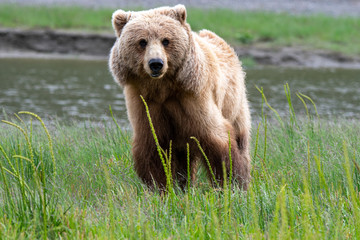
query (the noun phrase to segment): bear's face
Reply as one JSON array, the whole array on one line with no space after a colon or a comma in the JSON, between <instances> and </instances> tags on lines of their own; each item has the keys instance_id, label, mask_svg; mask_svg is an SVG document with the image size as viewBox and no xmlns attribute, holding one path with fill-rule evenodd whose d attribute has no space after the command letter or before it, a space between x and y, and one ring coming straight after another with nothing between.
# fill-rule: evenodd
<instances>
[{"instance_id":1,"label":"bear's face","mask_svg":"<svg viewBox=\"0 0 360 240\"><path fill-rule=\"evenodd\" d=\"M137 12L125 12L121 10L116 11L113 15L113 26L118 37L117 42L118 46L117 51L119 51L117 55L118 60L116 64L123 65L120 66L131 74L142 78L160 79L167 75L170 76L175 74L177 70L181 67L189 49L189 33L185 22L186 16L186 11L184 7L180 5L173 8L167 7L147 11Z\"/></svg>"}]
</instances>

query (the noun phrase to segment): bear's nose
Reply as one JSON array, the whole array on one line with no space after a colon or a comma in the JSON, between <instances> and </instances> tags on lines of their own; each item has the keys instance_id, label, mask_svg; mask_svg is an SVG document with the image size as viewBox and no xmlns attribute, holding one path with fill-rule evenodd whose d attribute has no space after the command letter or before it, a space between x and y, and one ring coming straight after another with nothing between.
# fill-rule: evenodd
<instances>
[{"instance_id":1,"label":"bear's nose","mask_svg":"<svg viewBox=\"0 0 360 240\"><path fill-rule=\"evenodd\" d=\"M163 65L163 60L161 59L152 59L148 62L150 69L154 72L158 72L162 69Z\"/></svg>"}]
</instances>

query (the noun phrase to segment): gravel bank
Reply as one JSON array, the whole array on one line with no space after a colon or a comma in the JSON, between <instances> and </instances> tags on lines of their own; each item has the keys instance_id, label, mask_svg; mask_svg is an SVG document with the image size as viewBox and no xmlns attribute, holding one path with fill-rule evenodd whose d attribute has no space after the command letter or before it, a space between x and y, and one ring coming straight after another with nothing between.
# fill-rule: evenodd
<instances>
[{"instance_id":1,"label":"gravel bank","mask_svg":"<svg viewBox=\"0 0 360 240\"><path fill-rule=\"evenodd\" d=\"M102 7L115 8L113 9L139 7L150 8L163 5L174 5L178 3L183 3L188 7L211 8L229 8L237 10L256 10L279 12L287 12L293 14L327 14L335 16L355 16L360 17L360 0L276 0L272 1L264 0L225 0L221 1L207 0L186 0L180 1L166 0L134 0L130 1L126 0L79 0L75 1L69 0L0 0L0 3L10 3L30 5L74 5L97 8ZM0 29L0 57L21 57L32 58L36 57L47 58L71 58L94 59L106 59L115 39L114 34L98 34L72 33L60 31L41 30L27 31L12 29ZM298 67L329 67L360 68L360 57L348 57L336 53L326 52L319 50L313 51L305 50L300 48L260 49L253 46L234 48L240 57L248 57L254 59L256 63L264 65L270 65Z\"/></svg>"},{"instance_id":2,"label":"gravel bank","mask_svg":"<svg viewBox=\"0 0 360 240\"><path fill-rule=\"evenodd\" d=\"M360 0L271 0L221 0L183 0L181 1L169 0L89 0L9 0L0 0L0 3L13 3L31 5L74 5L99 8L99 7L120 8L128 8L139 7L150 8L165 5L173 5L181 3L188 7L209 8L227 8L237 10L267 11L278 12L287 12L293 14L326 14L336 16L360 16Z\"/></svg>"},{"instance_id":3,"label":"gravel bank","mask_svg":"<svg viewBox=\"0 0 360 240\"><path fill-rule=\"evenodd\" d=\"M0 29L0 57L7 58L74 58L94 60L107 60L111 48L115 40L114 34L100 34L78 33L48 30L32 30L28 31L13 29ZM252 58L257 64L264 65L270 65L294 67L302 67L319 68L323 67L332 68L360 68L360 58L353 58L344 56L340 54L327 52L319 50L310 51L299 48L291 47L287 47L279 49L263 49L252 46L234 48L240 58Z\"/></svg>"}]
</instances>

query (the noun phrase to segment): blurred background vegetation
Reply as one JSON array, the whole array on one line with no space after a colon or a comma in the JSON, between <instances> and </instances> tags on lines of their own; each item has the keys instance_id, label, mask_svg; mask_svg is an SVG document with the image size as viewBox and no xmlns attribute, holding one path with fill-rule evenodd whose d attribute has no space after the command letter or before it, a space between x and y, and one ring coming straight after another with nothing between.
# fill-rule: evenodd
<instances>
[{"instance_id":1,"label":"blurred background vegetation","mask_svg":"<svg viewBox=\"0 0 360 240\"><path fill-rule=\"evenodd\" d=\"M225 9L202 9L190 8L188 11L188 21L195 31L205 28L213 31L234 45L254 45L260 47L270 48L277 47L300 47L308 50L315 49L320 49L338 52L351 56L360 55L360 18L352 16L333 16L316 14L308 15L295 15L287 13L280 13L255 11L236 11ZM53 6L22 6L11 4L0 4L0 26L4 28L43 29L59 29L77 31L111 33L112 29L110 20L114 9L106 8L65 7Z\"/></svg>"}]
</instances>

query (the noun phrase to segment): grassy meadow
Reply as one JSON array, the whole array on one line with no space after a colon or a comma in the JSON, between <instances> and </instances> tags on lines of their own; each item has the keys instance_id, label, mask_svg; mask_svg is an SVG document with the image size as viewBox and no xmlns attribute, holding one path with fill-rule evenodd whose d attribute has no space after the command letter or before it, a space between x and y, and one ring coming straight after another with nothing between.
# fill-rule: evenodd
<instances>
[{"instance_id":1,"label":"grassy meadow","mask_svg":"<svg viewBox=\"0 0 360 240\"><path fill-rule=\"evenodd\" d=\"M40 238L83 239L360 239L360 176L359 159L360 127L357 121L337 119L325 121L312 114L298 116L292 107L290 91L285 87L289 102L289 117L280 118L263 95L264 108L271 109L268 116L264 114L254 123L252 142L252 182L247 192L243 192L236 187L226 184L222 190L213 188L205 175L204 167L199 168L197 180L183 192L175 186L166 196L150 191L143 185L134 172L130 149L131 133L124 131L115 122L62 124L54 121L44 124L34 115L23 111L14 117L9 117L0 126L0 239L36 239ZM317 112L310 100L299 94L296 101L304 101L305 111Z\"/></svg>"},{"instance_id":2,"label":"grassy meadow","mask_svg":"<svg viewBox=\"0 0 360 240\"><path fill-rule=\"evenodd\" d=\"M322 15L309 15L305 16L264 12L239 12L223 9L204 10L198 9L188 9L188 21L195 31L205 28L213 31L234 45L257 45L261 47L278 47L291 46L300 47L308 49L320 49L338 52L348 55L360 55L360 18L350 17L334 17ZM78 31L103 32L112 32L111 23L111 16L115 9L94 9L79 7L38 7L7 4L0 4L0 27L15 27L29 29L33 28L64 29Z\"/></svg>"}]
</instances>

